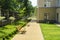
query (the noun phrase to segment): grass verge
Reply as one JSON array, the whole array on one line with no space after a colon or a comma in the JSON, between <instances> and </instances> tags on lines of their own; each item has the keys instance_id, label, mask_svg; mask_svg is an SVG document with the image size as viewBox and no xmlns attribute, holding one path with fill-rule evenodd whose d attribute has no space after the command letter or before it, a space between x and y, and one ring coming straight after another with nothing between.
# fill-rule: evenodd
<instances>
[{"instance_id":1,"label":"grass verge","mask_svg":"<svg viewBox=\"0 0 60 40\"><path fill-rule=\"evenodd\" d=\"M41 23L40 25L42 30L43 35L45 40L60 40L60 27L59 27L55 24L47 24L43 23L45 24Z\"/></svg>"}]
</instances>

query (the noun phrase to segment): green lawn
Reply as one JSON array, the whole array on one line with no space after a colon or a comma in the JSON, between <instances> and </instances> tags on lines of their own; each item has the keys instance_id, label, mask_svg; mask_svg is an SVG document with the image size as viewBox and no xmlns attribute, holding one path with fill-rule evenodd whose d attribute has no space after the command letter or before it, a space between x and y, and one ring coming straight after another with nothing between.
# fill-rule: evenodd
<instances>
[{"instance_id":1,"label":"green lawn","mask_svg":"<svg viewBox=\"0 0 60 40\"><path fill-rule=\"evenodd\" d=\"M45 40L60 40L60 27L59 27L54 24L44 24L42 23L40 24L43 35Z\"/></svg>"}]
</instances>

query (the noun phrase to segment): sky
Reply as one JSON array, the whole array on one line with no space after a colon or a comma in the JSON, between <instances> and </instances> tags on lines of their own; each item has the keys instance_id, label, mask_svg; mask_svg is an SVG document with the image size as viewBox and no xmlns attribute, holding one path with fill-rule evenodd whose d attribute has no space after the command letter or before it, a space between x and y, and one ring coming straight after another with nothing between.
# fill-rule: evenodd
<instances>
[{"instance_id":1,"label":"sky","mask_svg":"<svg viewBox=\"0 0 60 40\"><path fill-rule=\"evenodd\" d=\"M37 0L29 0L31 1L33 6L37 6Z\"/></svg>"}]
</instances>

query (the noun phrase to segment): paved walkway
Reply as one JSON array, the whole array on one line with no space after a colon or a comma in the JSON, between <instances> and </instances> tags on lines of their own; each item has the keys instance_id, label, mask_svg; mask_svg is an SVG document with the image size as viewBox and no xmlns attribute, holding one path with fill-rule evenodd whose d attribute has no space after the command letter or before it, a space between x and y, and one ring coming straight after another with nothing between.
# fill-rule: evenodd
<instances>
[{"instance_id":1,"label":"paved walkway","mask_svg":"<svg viewBox=\"0 0 60 40\"><path fill-rule=\"evenodd\" d=\"M13 39L11 40L44 40L43 37L40 27L40 26L37 22L33 21L35 22L32 21L30 22L26 25L26 32L25 34L19 34L19 33L15 35ZM31 25L29 27L27 25Z\"/></svg>"}]
</instances>

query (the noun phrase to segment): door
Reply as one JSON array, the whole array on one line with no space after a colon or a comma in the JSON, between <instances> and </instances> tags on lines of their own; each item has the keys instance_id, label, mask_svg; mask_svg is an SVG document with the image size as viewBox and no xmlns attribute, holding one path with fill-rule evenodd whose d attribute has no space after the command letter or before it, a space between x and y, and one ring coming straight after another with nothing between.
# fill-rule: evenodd
<instances>
[{"instance_id":1,"label":"door","mask_svg":"<svg viewBox=\"0 0 60 40\"><path fill-rule=\"evenodd\" d=\"M57 22L59 22L59 13L57 13Z\"/></svg>"},{"instance_id":2,"label":"door","mask_svg":"<svg viewBox=\"0 0 60 40\"><path fill-rule=\"evenodd\" d=\"M44 13L44 20L47 21L48 21L48 13Z\"/></svg>"}]
</instances>

